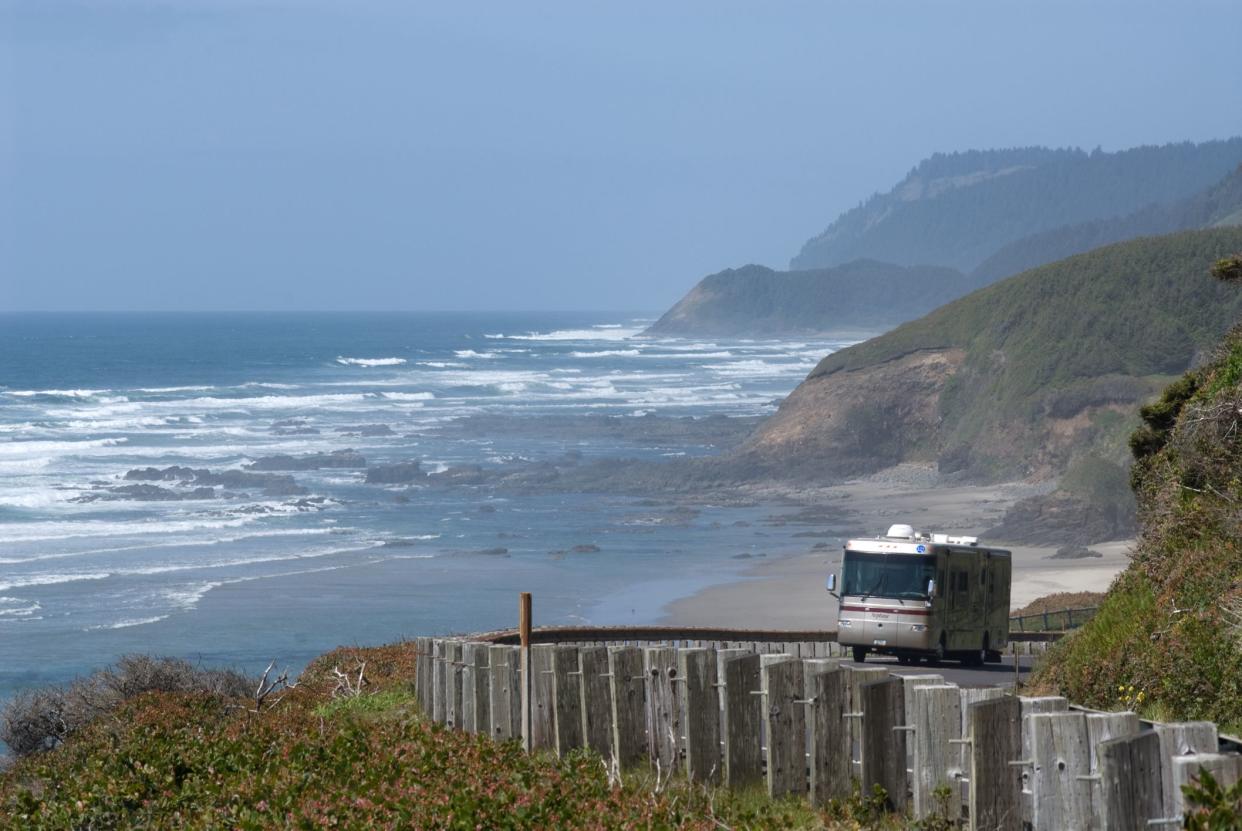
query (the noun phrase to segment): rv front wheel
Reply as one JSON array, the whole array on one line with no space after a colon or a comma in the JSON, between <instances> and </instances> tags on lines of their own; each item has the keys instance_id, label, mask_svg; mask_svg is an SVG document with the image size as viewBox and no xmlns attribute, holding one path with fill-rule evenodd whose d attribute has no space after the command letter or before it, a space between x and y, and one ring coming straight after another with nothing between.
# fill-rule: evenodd
<instances>
[{"instance_id":1,"label":"rv front wheel","mask_svg":"<svg viewBox=\"0 0 1242 831\"><path fill-rule=\"evenodd\" d=\"M854 662L859 663L865 662L868 651L865 647L859 646L855 646L852 648L853 658Z\"/></svg>"}]
</instances>

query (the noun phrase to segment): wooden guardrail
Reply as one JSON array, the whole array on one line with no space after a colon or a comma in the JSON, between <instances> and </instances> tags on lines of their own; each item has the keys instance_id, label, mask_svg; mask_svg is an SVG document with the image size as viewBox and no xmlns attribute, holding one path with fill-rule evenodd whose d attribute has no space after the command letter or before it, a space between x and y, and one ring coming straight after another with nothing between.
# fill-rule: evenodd
<instances>
[{"instance_id":1,"label":"wooden guardrail","mask_svg":"<svg viewBox=\"0 0 1242 831\"><path fill-rule=\"evenodd\" d=\"M694 646L716 648L737 648L747 643L753 651L774 651L766 646L808 644L815 655L796 653L803 657L826 657L838 651L828 646L835 647L838 633L834 630L769 630L672 626L628 626L623 627L557 626L531 629L531 643L630 644L660 644L674 646ZM1044 644L1058 640L1067 633L1050 629L1049 631L1009 632L1011 642ZM474 635L469 639L511 645L520 643L520 632L516 628Z\"/></svg>"},{"instance_id":2,"label":"wooden guardrail","mask_svg":"<svg viewBox=\"0 0 1242 831\"><path fill-rule=\"evenodd\" d=\"M1181 787L1207 769L1226 785L1242 777L1242 754L1223 752L1216 726L1208 722L1144 724L1134 712L1083 712L1059 697L1019 697L999 688L970 689L946 682L942 676L895 671L880 665L855 665L817 654L831 651L834 641L806 639L810 633L747 632L752 638L729 638L743 630L692 630L703 638L666 638L668 628L546 629L530 632L529 678L523 677L521 652L507 631L468 639L417 638L416 696L431 719L456 729L527 742L530 748L565 754L578 747L592 748L617 769L648 763L664 776L676 771L694 781L737 787L762 782L773 797L793 794L818 804L851 793L856 782L865 792L882 785L891 809L924 818L941 812L976 829L1124 829L1175 826L1183 811Z\"/></svg>"}]
</instances>

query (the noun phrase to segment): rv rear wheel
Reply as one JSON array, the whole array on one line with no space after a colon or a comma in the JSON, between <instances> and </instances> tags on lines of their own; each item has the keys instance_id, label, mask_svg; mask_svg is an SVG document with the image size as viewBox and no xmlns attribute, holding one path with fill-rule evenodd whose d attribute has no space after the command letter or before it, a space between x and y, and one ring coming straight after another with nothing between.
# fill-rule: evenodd
<instances>
[{"instance_id":1,"label":"rv rear wheel","mask_svg":"<svg viewBox=\"0 0 1242 831\"><path fill-rule=\"evenodd\" d=\"M854 662L859 663L865 662L868 651L865 647L859 646L854 646L852 649L853 658Z\"/></svg>"}]
</instances>

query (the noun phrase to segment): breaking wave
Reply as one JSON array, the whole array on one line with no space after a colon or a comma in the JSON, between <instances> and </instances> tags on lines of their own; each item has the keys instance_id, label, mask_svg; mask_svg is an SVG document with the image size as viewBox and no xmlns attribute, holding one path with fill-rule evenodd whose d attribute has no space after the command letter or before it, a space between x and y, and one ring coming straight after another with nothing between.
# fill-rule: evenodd
<instances>
[{"instance_id":1,"label":"breaking wave","mask_svg":"<svg viewBox=\"0 0 1242 831\"><path fill-rule=\"evenodd\" d=\"M337 363L347 366L355 366L368 368L403 365L407 363L407 359L396 357L374 358L357 358L338 356Z\"/></svg>"}]
</instances>

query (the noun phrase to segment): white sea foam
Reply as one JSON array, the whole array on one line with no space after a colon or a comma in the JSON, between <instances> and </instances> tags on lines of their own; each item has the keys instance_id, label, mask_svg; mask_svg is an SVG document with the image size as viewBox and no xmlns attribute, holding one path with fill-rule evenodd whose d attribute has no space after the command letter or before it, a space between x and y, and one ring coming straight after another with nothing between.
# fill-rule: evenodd
<instances>
[{"instance_id":1,"label":"white sea foam","mask_svg":"<svg viewBox=\"0 0 1242 831\"><path fill-rule=\"evenodd\" d=\"M407 363L407 359L398 357L372 358L354 358L338 356L337 363L348 366L354 366L367 368L402 365Z\"/></svg>"},{"instance_id":2,"label":"white sea foam","mask_svg":"<svg viewBox=\"0 0 1242 831\"><path fill-rule=\"evenodd\" d=\"M134 391L143 393L154 394L158 394L184 392L194 392L209 391L217 388L212 386L171 386L167 387L143 388L138 388Z\"/></svg>"},{"instance_id":3,"label":"white sea foam","mask_svg":"<svg viewBox=\"0 0 1242 831\"><path fill-rule=\"evenodd\" d=\"M17 397L38 397L87 398L109 392L108 390L79 389L49 389L45 390L21 390L7 391L6 394Z\"/></svg>"},{"instance_id":4,"label":"white sea foam","mask_svg":"<svg viewBox=\"0 0 1242 831\"><path fill-rule=\"evenodd\" d=\"M25 577L15 577L0 583L0 591L8 591L15 588L54 585L74 582L104 580L112 575L108 572L79 572L74 573L37 574Z\"/></svg>"},{"instance_id":5,"label":"white sea foam","mask_svg":"<svg viewBox=\"0 0 1242 831\"><path fill-rule=\"evenodd\" d=\"M499 354L494 351L479 352L472 349L467 349L463 350L456 350L454 353L457 358L469 358L492 359L498 358Z\"/></svg>"},{"instance_id":6,"label":"white sea foam","mask_svg":"<svg viewBox=\"0 0 1242 831\"><path fill-rule=\"evenodd\" d=\"M631 357L641 355L640 350L636 349L624 349L621 350L581 351L573 351L568 354L572 357L583 358L618 357Z\"/></svg>"},{"instance_id":7,"label":"white sea foam","mask_svg":"<svg viewBox=\"0 0 1242 831\"><path fill-rule=\"evenodd\" d=\"M625 340L641 333L643 328L628 328L621 325L606 324L588 329L555 330L550 332L530 332L523 334L488 334L484 337L495 339L505 339L525 341L580 341L599 340L618 341Z\"/></svg>"},{"instance_id":8,"label":"white sea foam","mask_svg":"<svg viewBox=\"0 0 1242 831\"><path fill-rule=\"evenodd\" d=\"M155 623L167 619L170 615L157 615L157 616L129 619L125 619L109 624L102 624L84 627L81 631L114 630Z\"/></svg>"},{"instance_id":9,"label":"white sea foam","mask_svg":"<svg viewBox=\"0 0 1242 831\"><path fill-rule=\"evenodd\" d=\"M0 596L0 617L11 618L29 618L42 609L41 604L36 601L13 597Z\"/></svg>"},{"instance_id":10,"label":"white sea foam","mask_svg":"<svg viewBox=\"0 0 1242 831\"><path fill-rule=\"evenodd\" d=\"M127 442L126 438L107 438L79 441L50 441L32 440L0 442L0 459L40 458L81 453L86 450L105 447L112 447Z\"/></svg>"},{"instance_id":11,"label":"white sea foam","mask_svg":"<svg viewBox=\"0 0 1242 831\"><path fill-rule=\"evenodd\" d=\"M467 368L469 365L458 362L433 361L423 361L418 363L419 366L423 366L431 368L441 369L454 368Z\"/></svg>"},{"instance_id":12,"label":"white sea foam","mask_svg":"<svg viewBox=\"0 0 1242 831\"><path fill-rule=\"evenodd\" d=\"M377 395L384 400L405 402L418 401L426 401L434 399L435 395L430 392L417 392L413 393L395 392L382 392Z\"/></svg>"}]
</instances>

